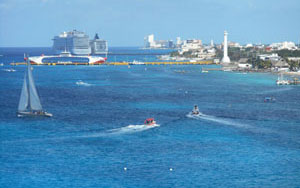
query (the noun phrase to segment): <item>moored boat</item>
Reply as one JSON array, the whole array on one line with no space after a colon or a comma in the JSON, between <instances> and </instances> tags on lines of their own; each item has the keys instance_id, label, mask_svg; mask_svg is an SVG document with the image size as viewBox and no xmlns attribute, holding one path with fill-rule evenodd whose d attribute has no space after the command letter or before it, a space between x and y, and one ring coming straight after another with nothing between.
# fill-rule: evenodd
<instances>
[{"instance_id":1,"label":"moored boat","mask_svg":"<svg viewBox=\"0 0 300 188\"><path fill-rule=\"evenodd\" d=\"M279 79L276 80L276 84L279 85L289 85L290 83L290 81L289 80L285 80L283 79L283 75L281 72L281 76L277 78Z\"/></svg>"},{"instance_id":2,"label":"moored boat","mask_svg":"<svg viewBox=\"0 0 300 188\"><path fill-rule=\"evenodd\" d=\"M277 100L273 97L265 97L264 102L275 102Z\"/></svg>"},{"instance_id":3,"label":"moored boat","mask_svg":"<svg viewBox=\"0 0 300 188\"><path fill-rule=\"evenodd\" d=\"M140 62L135 60L133 62L129 62L129 65L145 65L145 63L144 62Z\"/></svg>"}]
</instances>

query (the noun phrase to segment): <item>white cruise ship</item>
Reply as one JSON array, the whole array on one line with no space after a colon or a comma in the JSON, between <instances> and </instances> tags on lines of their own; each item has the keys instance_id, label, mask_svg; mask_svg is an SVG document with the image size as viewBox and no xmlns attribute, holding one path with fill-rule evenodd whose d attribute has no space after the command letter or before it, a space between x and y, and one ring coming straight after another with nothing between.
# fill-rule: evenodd
<instances>
[{"instance_id":1,"label":"white cruise ship","mask_svg":"<svg viewBox=\"0 0 300 188\"><path fill-rule=\"evenodd\" d=\"M95 37L93 40L89 40L89 36L82 32L75 30L72 31L68 32L63 32L59 35L54 37L53 42L53 50L55 54L60 54L66 50L70 52L71 54L76 55L83 55L96 54L94 55L103 54L107 54L108 50L107 40L99 39L98 35L97 33Z\"/></svg>"},{"instance_id":2,"label":"white cruise ship","mask_svg":"<svg viewBox=\"0 0 300 188\"><path fill-rule=\"evenodd\" d=\"M53 42L53 50L55 54L59 54L63 52L67 49L70 52L75 55L84 55L91 54L91 48L89 44L89 36L82 32L75 30L68 32L64 32L59 35L54 37Z\"/></svg>"},{"instance_id":3,"label":"white cruise ship","mask_svg":"<svg viewBox=\"0 0 300 188\"><path fill-rule=\"evenodd\" d=\"M96 34L93 40L90 41L90 43L92 54L96 54L94 55L101 54L107 54L108 50L108 48L107 41L102 39L99 39L99 37L97 33Z\"/></svg>"}]
</instances>

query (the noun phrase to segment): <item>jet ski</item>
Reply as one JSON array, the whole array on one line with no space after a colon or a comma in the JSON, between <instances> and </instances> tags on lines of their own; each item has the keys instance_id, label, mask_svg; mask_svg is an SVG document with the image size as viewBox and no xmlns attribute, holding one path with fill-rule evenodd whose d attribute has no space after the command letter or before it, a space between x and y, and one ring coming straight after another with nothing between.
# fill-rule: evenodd
<instances>
[{"instance_id":1,"label":"jet ski","mask_svg":"<svg viewBox=\"0 0 300 188\"><path fill-rule=\"evenodd\" d=\"M195 105L192 111L191 113L190 111L190 115L195 116L201 116L204 114L200 113L199 109L197 105Z\"/></svg>"}]
</instances>

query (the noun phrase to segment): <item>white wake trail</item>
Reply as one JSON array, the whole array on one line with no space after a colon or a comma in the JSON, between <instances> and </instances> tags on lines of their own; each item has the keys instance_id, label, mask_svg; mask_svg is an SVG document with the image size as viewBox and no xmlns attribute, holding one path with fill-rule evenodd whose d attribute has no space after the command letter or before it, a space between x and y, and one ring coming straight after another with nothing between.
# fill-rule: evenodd
<instances>
[{"instance_id":1,"label":"white wake trail","mask_svg":"<svg viewBox=\"0 0 300 188\"><path fill-rule=\"evenodd\" d=\"M217 117L208 115L201 113L198 115L194 115L191 113L187 114L186 116L189 118L201 120L201 119L214 122L226 125L228 125L240 128L254 128L253 126L249 125L236 122L228 119L222 118Z\"/></svg>"},{"instance_id":2,"label":"white wake trail","mask_svg":"<svg viewBox=\"0 0 300 188\"><path fill-rule=\"evenodd\" d=\"M130 134L143 131L157 127L161 126L159 124L155 124L150 126L148 125L129 125L124 127L113 129L112 129L106 132L110 135L123 134Z\"/></svg>"}]
</instances>

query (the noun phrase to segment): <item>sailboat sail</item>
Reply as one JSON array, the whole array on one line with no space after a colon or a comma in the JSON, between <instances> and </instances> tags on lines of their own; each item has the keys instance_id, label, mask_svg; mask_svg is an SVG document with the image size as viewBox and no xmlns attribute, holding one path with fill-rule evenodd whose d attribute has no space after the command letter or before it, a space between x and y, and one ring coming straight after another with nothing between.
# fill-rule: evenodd
<instances>
[{"instance_id":1,"label":"sailboat sail","mask_svg":"<svg viewBox=\"0 0 300 188\"><path fill-rule=\"evenodd\" d=\"M37 116L52 117L52 114L42 110L42 106L35 86L30 63L28 59L27 57L27 71L25 71L25 73L23 85L19 103L17 116L19 117L30 116Z\"/></svg>"},{"instance_id":2,"label":"sailboat sail","mask_svg":"<svg viewBox=\"0 0 300 188\"><path fill-rule=\"evenodd\" d=\"M35 110L38 111L42 110L42 108L38 94L35 86L32 74L30 62L28 62L28 80L29 84L28 82L29 88L28 86L29 90L30 104L31 110Z\"/></svg>"},{"instance_id":3,"label":"sailboat sail","mask_svg":"<svg viewBox=\"0 0 300 188\"><path fill-rule=\"evenodd\" d=\"M23 85L21 94L18 108L18 111L25 111L27 109L28 105L28 96L29 98L28 93L27 85L26 76L26 72L25 75Z\"/></svg>"}]
</instances>

